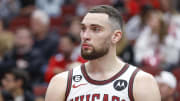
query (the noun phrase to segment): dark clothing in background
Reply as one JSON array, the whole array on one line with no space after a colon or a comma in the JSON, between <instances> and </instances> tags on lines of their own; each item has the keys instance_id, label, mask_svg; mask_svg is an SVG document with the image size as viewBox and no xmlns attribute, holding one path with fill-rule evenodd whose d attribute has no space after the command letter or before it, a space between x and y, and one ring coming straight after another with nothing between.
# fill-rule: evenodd
<instances>
[{"instance_id":1,"label":"dark clothing in background","mask_svg":"<svg viewBox=\"0 0 180 101\"><path fill-rule=\"evenodd\" d=\"M21 4L21 8L24 8L28 6L32 6L35 5L35 0L19 0Z\"/></svg>"},{"instance_id":2,"label":"dark clothing in background","mask_svg":"<svg viewBox=\"0 0 180 101\"><path fill-rule=\"evenodd\" d=\"M1 93L4 101L14 101L14 98L13 97L8 91L2 90ZM22 101L36 101L33 99L35 99L34 95L30 92L28 91L24 91L24 100Z\"/></svg>"},{"instance_id":3,"label":"dark clothing in background","mask_svg":"<svg viewBox=\"0 0 180 101\"><path fill-rule=\"evenodd\" d=\"M47 64L48 62L48 61L52 55L53 56L57 51L58 44L59 38L59 36L58 35L53 33L51 34L49 33L45 39L41 40L36 40L35 38L35 42L33 47L39 49L44 57L44 58L46 62Z\"/></svg>"},{"instance_id":4,"label":"dark clothing in background","mask_svg":"<svg viewBox=\"0 0 180 101\"><path fill-rule=\"evenodd\" d=\"M130 64L135 65L134 58L134 54L133 47L130 43L129 46L128 44L124 50L123 50L121 54L119 54L119 57L124 61Z\"/></svg>"},{"instance_id":5,"label":"dark clothing in background","mask_svg":"<svg viewBox=\"0 0 180 101\"><path fill-rule=\"evenodd\" d=\"M14 49L10 52L6 53L3 59L0 63L0 70L1 72L5 72L10 69L13 68L18 68L17 66L17 62L19 59L22 60L26 61L28 63L27 67L23 68L24 70L28 72L33 80L38 78L43 75L40 74L42 74L41 72L41 68L44 63L44 60L42 55L40 51L36 49L33 49L28 52L24 54L17 54L16 49Z\"/></svg>"}]
</instances>

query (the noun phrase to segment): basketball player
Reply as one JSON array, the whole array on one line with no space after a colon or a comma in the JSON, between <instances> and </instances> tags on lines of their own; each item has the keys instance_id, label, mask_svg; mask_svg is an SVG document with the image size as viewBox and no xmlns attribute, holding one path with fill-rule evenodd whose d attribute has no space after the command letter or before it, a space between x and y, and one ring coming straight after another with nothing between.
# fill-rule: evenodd
<instances>
[{"instance_id":1,"label":"basketball player","mask_svg":"<svg viewBox=\"0 0 180 101\"><path fill-rule=\"evenodd\" d=\"M139 70L135 67L126 63L125 63L116 56L116 45L122 36L122 32L123 22L121 17L118 11L114 8L110 6L105 5L101 5L93 8L89 10L82 21L81 25L82 27L80 35L82 41L81 54L83 58L89 60L88 62L80 66L75 68L71 71L62 73L55 76L51 81L47 90L45 101L160 101L160 94L155 79L151 75Z\"/></svg>"}]
</instances>

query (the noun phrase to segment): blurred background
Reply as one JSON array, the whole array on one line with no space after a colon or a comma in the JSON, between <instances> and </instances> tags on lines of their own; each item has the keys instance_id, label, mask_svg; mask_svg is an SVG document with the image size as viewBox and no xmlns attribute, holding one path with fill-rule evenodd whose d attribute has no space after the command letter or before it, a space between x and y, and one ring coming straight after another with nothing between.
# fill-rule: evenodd
<instances>
[{"instance_id":1,"label":"blurred background","mask_svg":"<svg viewBox=\"0 0 180 101\"><path fill-rule=\"evenodd\" d=\"M96 5L107 4L113 6L119 10L124 19L124 30L123 39L118 43L117 54L122 60L138 67L145 71L150 73L155 76L160 88L162 99L162 101L180 101L180 0L94 0L20 0L0 0L0 101L43 101L48 84L53 76L56 74L72 68L86 62L80 55L80 38L79 36L81 28L80 24L81 20L88 9Z\"/></svg>"}]
</instances>

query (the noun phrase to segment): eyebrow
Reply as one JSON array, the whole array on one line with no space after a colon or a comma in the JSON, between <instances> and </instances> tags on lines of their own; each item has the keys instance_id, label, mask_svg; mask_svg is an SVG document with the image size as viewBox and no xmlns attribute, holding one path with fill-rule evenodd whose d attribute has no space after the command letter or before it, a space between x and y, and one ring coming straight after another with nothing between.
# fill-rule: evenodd
<instances>
[{"instance_id":1,"label":"eyebrow","mask_svg":"<svg viewBox=\"0 0 180 101\"><path fill-rule=\"evenodd\" d=\"M93 26L97 26L103 28L104 28L104 26L97 24L90 24L90 26L95 27ZM85 24L81 23L81 26L85 26Z\"/></svg>"}]
</instances>

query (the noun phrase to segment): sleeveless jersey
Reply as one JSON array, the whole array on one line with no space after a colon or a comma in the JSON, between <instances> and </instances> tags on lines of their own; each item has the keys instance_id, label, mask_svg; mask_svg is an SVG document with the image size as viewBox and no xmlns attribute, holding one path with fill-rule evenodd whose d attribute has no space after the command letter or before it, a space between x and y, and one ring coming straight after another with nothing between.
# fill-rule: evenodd
<instances>
[{"instance_id":1,"label":"sleeveless jersey","mask_svg":"<svg viewBox=\"0 0 180 101\"><path fill-rule=\"evenodd\" d=\"M135 76L139 70L135 67L126 63L124 66L119 72L109 79L101 81L94 80L89 77L85 69L85 65L83 63L82 65L76 68L75 68L69 72L68 77L67 88L66 90L65 101L134 101L132 90L133 90L133 83Z\"/></svg>"}]
</instances>

